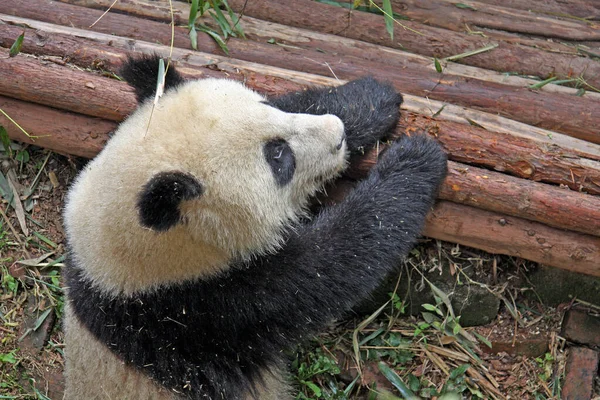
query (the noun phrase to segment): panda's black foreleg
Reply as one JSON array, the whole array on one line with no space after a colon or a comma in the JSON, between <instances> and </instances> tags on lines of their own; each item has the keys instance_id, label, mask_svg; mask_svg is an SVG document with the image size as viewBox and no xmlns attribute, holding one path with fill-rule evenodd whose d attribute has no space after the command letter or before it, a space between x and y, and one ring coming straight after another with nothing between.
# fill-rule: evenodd
<instances>
[{"instance_id":1,"label":"panda's black foreleg","mask_svg":"<svg viewBox=\"0 0 600 400\"><path fill-rule=\"evenodd\" d=\"M437 190L446 172L446 157L438 144L426 137L403 137L387 150L366 179L342 202L325 210L310 224L302 227L290 237L283 249L274 255L256 260L245 276L238 284L246 288L251 287L254 311L245 315L254 315L261 320L252 328L278 334L269 334L270 341L282 338L293 339L320 328L333 318L338 317L368 295L411 249L422 229L426 215L433 204Z\"/></svg>"},{"instance_id":2,"label":"panda's black foreleg","mask_svg":"<svg viewBox=\"0 0 600 400\"><path fill-rule=\"evenodd\" d=\"M391 84L380 82L370 77L355 80L338 87L314 88L269 99L269 104L285 112L315 114L315 115L330 114L338 116L345 125L348 147L351 153L359 153L389 135L395 128L400 116L399 107L402 102L402 96L395 90Z\"/></svg>"}]
</instances>

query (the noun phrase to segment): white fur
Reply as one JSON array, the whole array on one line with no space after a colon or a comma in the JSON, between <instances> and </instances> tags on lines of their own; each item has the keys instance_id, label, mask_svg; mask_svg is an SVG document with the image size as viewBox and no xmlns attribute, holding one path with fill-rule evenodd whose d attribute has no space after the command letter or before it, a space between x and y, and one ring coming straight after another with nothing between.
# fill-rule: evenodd
<instances>
[{"instance_id":1,"label":"white fur","mask_svg":"<svg viewBox=\"0 0 600 400\"><path fill-rule=\"evenodd\" d=\"M263 103L263 97L234 81L209 79L189 83L165 94L154 108L151 102L146 102L122 124L103 150L79 175L68 196L64 217L72 253L72 262L83 269L88 278L108 293L131 294L191 279L201 279L228 268L231 260L275 250L281 241L283 230L295 220L306 205L307 198L346 166L346 151L336 149L343 135L343 124L337 117L285 113ZM66 341L66 399L151 399L162 400L176 398L176 394L156 385L144 374L126 365L86 330L67 306L65 319ZM140 225L136 202L141 189L154 174L168 171L180 171L195 176L201 183L205 192L198 199L184 202L180 207L183 222L165 232L156 232ZM277 138L286 139L296 156L296 170L292 181L283 187L277 185L263 153L264 142ZM265 385L257 389L261 400L282 399L281 393L289 393L289 389L271 375L265 373Z\"/></svg>"},{"instance_id":2,"label":"white fur","mask_svg":"<svg viewBox=\"0 0 600 400\"><path fill-rule=\"evenodd\" d=\"M329 115L288 114L262 103L266 99L237 82L226 80L208 79L188 83L173 92L164 95L153 110L151 102L145 103L123 123L101 153L82 172L74 184L66 203L65 220L76 263L85 268L87 275L104 288L115 293L133 293L188 279L203 277L223 270L233 258L240 258L275 249L281 240L281 229L294 220L305 204L307 197L318 189L326 178L330 178L345 167L345 151L334 151L343 134L343 125L337 117ZM164 171L180 171L192 174L202 183L205 191L200 198L180 205L185 222L165 232L159 233L140 226L135 202L142 187L154 174ZM296 156L296 172L292 182L282 188L277 186L263 154L263 143L272 138L282 138L288 142Z\"/></svg>"}]
</instances>

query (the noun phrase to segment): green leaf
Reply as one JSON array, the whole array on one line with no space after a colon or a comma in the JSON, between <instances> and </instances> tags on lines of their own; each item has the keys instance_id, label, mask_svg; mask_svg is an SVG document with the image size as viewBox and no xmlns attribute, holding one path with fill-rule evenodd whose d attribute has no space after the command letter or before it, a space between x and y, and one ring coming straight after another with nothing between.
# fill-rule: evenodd
<instances>
[{"instance_id":1,"label":"green leaf","mask_svg":"<svg viewBox=\"0 0 600 400\"><path fill-rule=\"evenodd\" d=\"M535 84L530 85L528 88L531 89L539 89L552 82L556 81L559 78L555 76L542 81Z\"/></svg>"},{"instance_id":2,"label":"green leaf","mask_svg":"<svg viewBox=\"0 0 600 400\"><path fill-rule=\"evenodd\" d=\"M431 304L425 303L426 304L422 304L422 307L429 311L438 312L437 307Z\"/></svg>"},{"instance_id":3,"label":"green leaf","mask_svg":"<svg viewBox=\"0 0 600 400\"><path fill-rule=\"evenodd\" d=\"M393 385L397 388L405 400L422 400L415 393L408 388L408 387L394 371L385 363L380 361L378 364L379 369L388 380Z\"/></svg>"},{"instance_id":4,"label":"green leaf","mask_svg":"<svg viewBox=\"0 0 600 400\"><path fill-rule=\"evenodd\" d=\"M224 36L226 40L229 35L234 36L235 34L232 29L229 22L224 15L219 7L215 7L214 9L214 13L211 13L211 15L217 22L221 28Z\"/></svg>"},{"instance_id":5,"label":"green leaf","mask_svg":"<svg viewBox=\"0 0 600 400\"><path fill-rule=\"evenodd\" d=\"M302 383L312 390L315 395L315 396L320 397L322 396L322 392L320 388L315 384L313 382L307 381L302 381Z\"/></svg>"},{"instance_id":6,"label":"green leaf","mask_svg":"<svg viewBox=\"0 0 600 400\"><path fill-rule=\"evenodd\" d=\"M35 231L33 233L36 237L44 242L53 248L57 248L58 246L58 245L46 237L39 233Z\"/></svg>"},{"instance_id":7,"label":"green leaf","mask_svg":"<svg viewBox=\"0 0 600 400\"><path fill-rule=\"evenodd\" d=\"M199 6L199 0L192 0L189 16L188 25L190 29L193 29L197 15Z\"/></svg>"},{"instance_id":8,"label":"green leaf","mask_svg":"<svg viewBox=\"0 0 600 400\"><path fill-rule=\"evenodd\" d=\"M18 151L15 157L15 160L23 163L27 163L30 159L29 153L25 150Z\"/></svg>"},{"instance_id":9,"label":"green leaf","mask_svg":"<svg viewBox=\"0 0 600 400\"><path fill-rule=\"evenodd\" d=\"M240 19L237 15L231 8L228 3L227 0L222 0L223 5L224 4L232 22L232 28L241 38L245 38L245 33L244 33L242 25L240 23Z\"/></svg>"},{"instance_id":10,"label":"green leaf","mask_svg":"<svg viewBox=\"0 0 600 400\"><path fill-rule=\"evenodd\" d=\"M470 366L470 364L462 364L462 365L453 370L450 374L448 379L450 380L454 380L459 377L465 374L465 373Z\"/></svg>"},{"instance_id":11,"label":"green leaf","mask_svg":"<svg viewBox=\"0 0 600 400\"><path fill-rule=\"evenodd\" d=\"M8 133L4 127L0 125L0 142L1 140L3 146L6 153L10 156L12 155L12 150L10 144L10 139L8 135Z\"/></svg>"},{"instance_id":12,"label":"green leaf","mask_svg":"<svg viewBox=\"0 0 600 400\"><path fill-rule=\"evenodd\" d=\"M16 364L18 360L17 359L15 355L17 350L16 349L6 354L0 354L0 363L5 363Z\"/></svg>"},{"instance_id":13,"label":"green leaf","mask_svg":"<svg viewBox=\"0 0 600 400\"><path fill-rule=\"evenodd\" d=\"M432 118L435 118L440 115L446 106L448 104L443 104L441 108L432 115Z\"/></svg>"},{"instance_id":14,"label":"green leaf","mask_svg":"<svg viewBox=\"0 0 600 400\"><path fill-rule=\"evenodd\" d=\"M9 51L9 57L13 57L17 55L21 50L25 32L23 32L15 41L11 47Z\"/></svg>"},{"instance_id":15,"label":"green leaf","mask_svg":"<svg viewBox=\"0 0 600 400\"><path fill-rule=\"evenodd\" d=\"M473 334L477 337L477 339L491 349L492 348L492 344L491 343L488 339L474 331L473 330Z\"/></svg>"},{"instance_id":16,"label":"green leaf","mask_svg":"<svg viewBox=\"0 0 600 400\"><path fill-rule=\"evenodd\" d=\"M209 28L205 26L201 25L197 28L201 31L209 35L219 46L225 53L227 55L229 55L229 51L226 43L220 35Z\"/></svg>"},{"instance_id":17,"label":"green leaf","mask_svg":"<svg viewBox=\"0 0 600 400\"><path fill-rule=\"evenodd\" d=\"M33 331L36 331L41 326L48 316L52 311L52 308L48 308L50 309L45 310L38 318L35 323L33 328Z\"/></svg>"},{"instance_id":18,"label":"green leaf","mask_svg":"<svg viewBox=\"0 0 600 400\"><path fill-rule=\"evenodd\" d=\"M197 34L196 30L194 26L191 26L190 28L189 35L192 49L197 50Z\"/></svg>"},{"instance_id":19,"label":"green leaf","mask_svg":"<svg viewBox=\"0 0 600 400\"><path fill-rule=\"evenodd\" d=\"M392 41L393 41L394 27L394 23L393 12L391 2L391 0L383 0L384 20L385 18L386 29L389 34Z\"/></svg>"},{"instance_id":20,"label":"green leaf","mask_svg":"<svg viewBox=\"0 0 600 400\"><path fill-rule=\"evenodd\" d=\"M419 379L412 374L409 374L408 376L408 380L409 386L412 391L417 392L420 388L420 383Z\"/></svg>"},{"instance_id":21,"label":"green leaf","mask_svg":"<svg viewBox=\"0 0 600 400\"><path fill-rule=\"evenodd\" d=\"M434 58L434 62L435 68L438 73L442 73L443 71L442 65L441 64L439 60L440 59Z\"/></svg>"},{"instance_id":22,"label":"green leaf","mask_svg":"<svg viewBox=\"0 0 600 400\"><path fill-rule=\"evenodd\" d=\"M454 5L458 8L462 9L466 9L474 11L476 11L478 10L474 7L470 5L462 3L457 3Z\"/></svg>"}]
</instances>

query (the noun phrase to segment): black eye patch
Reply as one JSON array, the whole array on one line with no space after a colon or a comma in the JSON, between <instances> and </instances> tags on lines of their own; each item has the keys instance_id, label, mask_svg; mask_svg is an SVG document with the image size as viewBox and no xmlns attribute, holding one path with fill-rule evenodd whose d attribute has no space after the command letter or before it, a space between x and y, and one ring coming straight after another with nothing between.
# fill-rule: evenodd
<instances>
[{"instance_id":1,"label":"black eye patch","mask_svg":"<svg viewBox=\"0 0 600 400\"><path fill-rule=\"evenodd\" d=\"M268 142L264 145L263 152L264 156L272 171L277 184L282 187L289 183L292 179L295 171L295 156L292 150L286 141L282 139L276 139Z\"/></svg>"}]
</instances>

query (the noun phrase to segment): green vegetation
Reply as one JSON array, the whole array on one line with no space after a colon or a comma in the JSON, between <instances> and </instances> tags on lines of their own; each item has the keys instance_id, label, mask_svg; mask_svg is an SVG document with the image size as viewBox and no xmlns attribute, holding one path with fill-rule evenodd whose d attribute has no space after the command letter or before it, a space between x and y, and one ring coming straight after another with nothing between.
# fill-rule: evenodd
<instances>
[{"instance_id":1,"label":"green vegetation","mask_svg":"<svg viewBox=\"0 0 600 400\"><path fill-rule=\"evenodd\" d=\"M226 42L229 37L244 37L244 33L238 17L230 7L226 0L192 0L188 22L189 32L192 48L197 51L197 31L205 33L213 39L226 54L230 54ZM208 14L217 25L219 30L214 29L205 24L198 22L198 19Z\"/></svg>"}]
</instances>

